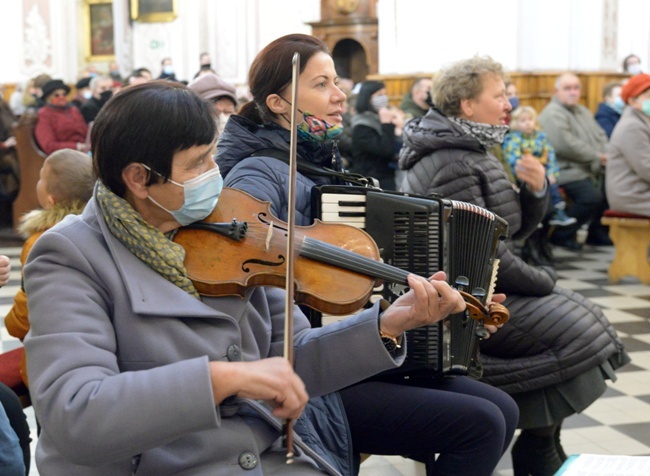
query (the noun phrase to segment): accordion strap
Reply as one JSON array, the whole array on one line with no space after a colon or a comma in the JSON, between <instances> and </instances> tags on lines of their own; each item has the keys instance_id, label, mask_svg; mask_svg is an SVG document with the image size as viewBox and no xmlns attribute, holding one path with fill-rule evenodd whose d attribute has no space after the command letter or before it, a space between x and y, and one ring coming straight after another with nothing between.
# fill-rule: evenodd
<instances>
[{"instance_id":1,"label":"accordion strap","mask_svg":"<svg viewBox=\"0 0 650 476\"><path fill-rule=\"evenodd\" d=\"M379 188L377 180L371 177L366 177L360 174L345 172L341 172L325 167L315 165L298 157L297 170L302 174L308 176L320 176L335 177L358 186L374 188ZM289 153L275 148L258 149L249 156L252 157L273 157L285 163L289 164Z\"/></svg>"}]
</instances>

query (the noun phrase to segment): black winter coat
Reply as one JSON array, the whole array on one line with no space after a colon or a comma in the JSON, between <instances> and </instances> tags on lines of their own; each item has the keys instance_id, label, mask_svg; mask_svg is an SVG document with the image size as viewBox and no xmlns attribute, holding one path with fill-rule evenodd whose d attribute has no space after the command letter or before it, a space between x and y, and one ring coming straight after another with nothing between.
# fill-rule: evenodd
<instances>
[{"instance_id":1,"label":"black winter coat","mask_svg":"<svg viewBox=\"0 0 650 476\"><path fill-rule=\"evenodd\" d=\"M481 359L484 366L483 380L511 394L540 389L565 381L609 361L615 369L630 361L616 332L598 307L577 293L555 286L556 274L551 268L532 267L515 255L509 243L500 243L497 255L500 259L496 290L508 294L505 303L511 314L510 322L481 344ZM499 161L492 157L478 141L435 109L431 109L423 118L410 121L404 130L404 146L401 152L399 166L407 171L401 191L419 194L437 193L447 198L473 203L490 210L508 221L510 237L515 239L524 238L535 230L548 205L548 193L543 197L538 197L524 186L518 190L513 187Z\"/></svg>"}]
</instances>

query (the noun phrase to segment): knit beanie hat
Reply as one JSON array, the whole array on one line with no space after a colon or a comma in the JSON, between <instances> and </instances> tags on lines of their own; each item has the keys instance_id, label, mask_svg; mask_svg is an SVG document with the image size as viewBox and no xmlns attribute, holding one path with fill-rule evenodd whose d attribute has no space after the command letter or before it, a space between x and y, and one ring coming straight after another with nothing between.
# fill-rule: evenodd
<instances>
[{"instance_id":1,"label":"knit beanie hat","mask_svg":"<svg viewBox=\"0 0 650 476\"><path fill-rule=\"evenodd\" d=\"M650 75L648 74L641 73L630 78L623 87L621 91L621 97L623 101L627 104L630 98L634 98L638 96L650 88Z\"/></svg>"}]
</instances>

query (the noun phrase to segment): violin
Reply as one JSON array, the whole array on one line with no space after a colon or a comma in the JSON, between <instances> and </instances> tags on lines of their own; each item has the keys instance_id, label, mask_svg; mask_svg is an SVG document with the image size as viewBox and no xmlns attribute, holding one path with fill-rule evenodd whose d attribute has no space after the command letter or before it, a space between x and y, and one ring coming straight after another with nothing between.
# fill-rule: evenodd
<instances>
[{"instance_id":1,"label":"violin","mask_svg":"<svg viewBox=\"0 0 650 476\"><path fill-rule=\"evenodd\" d=\"M178 229L173 241L181 245L186 253L184 264L189 277L200 294L210 296L236 295L244 298L247 288L253 286L267 286L284 287L286 283L287 225L270 212L270 203L261 201L242 191L224 187L214 211L203 221ZM295 261L294 265L295 301L326 313L337 315L349 314L362 308L367 302L378 281L407 285L408 272L381 262L379 250L373 239L363 230L344 224L326 223L316 220L312 226L295 226ZM471 294L461 291L467 304L469 317L493 325L504 324L510 315L504 306L493 303L487 307Z\"/></svg>"}]
</instances>

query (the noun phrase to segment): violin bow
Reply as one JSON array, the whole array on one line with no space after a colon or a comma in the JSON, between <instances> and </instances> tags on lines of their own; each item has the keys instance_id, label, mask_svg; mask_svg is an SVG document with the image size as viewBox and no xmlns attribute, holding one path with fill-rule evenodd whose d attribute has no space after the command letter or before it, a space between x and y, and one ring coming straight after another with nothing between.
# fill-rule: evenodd
<instances>
[{"instance_id":1,"label":"violin bow","mask_svg":"<svg viewBox=\"0 0 650 476\"><path fill-rule=\"evenodd\" d=\"M292 59L292 76L290 126L290 160L289 165L290 171L288 193L287 245L286 274L285 324L284 333L284 356L293 367L294 362L293 353L293 326L294 318L293 314L294 304L294 247L295 209L295 186L297 170L297 104L298 80L300 69L300 54L295 52ZM286 463L290 465L293 461L293 423L291 419L287 419L283 428L286 451Z\"/></svg>"}]
</instances>

